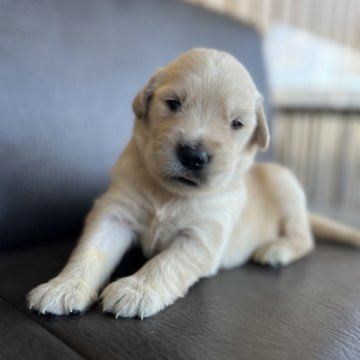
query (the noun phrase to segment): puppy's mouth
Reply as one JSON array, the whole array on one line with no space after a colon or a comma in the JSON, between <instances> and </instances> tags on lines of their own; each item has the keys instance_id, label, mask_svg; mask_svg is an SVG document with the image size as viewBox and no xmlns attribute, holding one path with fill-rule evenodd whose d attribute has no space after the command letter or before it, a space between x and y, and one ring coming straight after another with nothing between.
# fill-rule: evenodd
<instances>
[{"instance_id":1,"label":"puppy's mouth","mask_svg":"<svg viewBox=\"0 0 360 360\"><path fill-rule=\"evenodd\" d=\"M181 176L177 177L173 177L173 180L179 183L183 184L187 186L196 187L200 185L199 181L198 181L191 177L185 176Z\"/></svg>"},{"instance_id":2,"label":"puppy's mouth","mask_svg":"<svg viewBox=\"0 0 360 360\"><path fill-rule=\"evenodd\" d=\"M184 171L179 171L179 173L175 174L171 177L171 181L188 187L198 187L202 184L204 179L203 178L202 174L199 172L188 171L182 170Z\"/></svg>"}]
</instances>

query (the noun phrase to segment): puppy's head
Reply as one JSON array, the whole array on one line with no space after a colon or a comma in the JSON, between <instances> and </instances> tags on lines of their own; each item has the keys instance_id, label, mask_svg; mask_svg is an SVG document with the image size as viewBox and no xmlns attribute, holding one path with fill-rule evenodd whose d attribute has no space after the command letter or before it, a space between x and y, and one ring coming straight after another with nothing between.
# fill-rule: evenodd
<instances>
[{"instance_id":1,"label":"puppy's head","mask_svg":"<svg viewBox=\"0 0 360 360\"><path fill-rule=\"evenodd\" d=\"M265 151L269 142L269 133L262 106L262 99L246 69L231 55L216 50L196 49L184 54L165 67L157 70L146 85L138 94L134 100L133 107L136 117L134 136L141 155L150 174L166 188L179 193L213 189L227 184L235 176L239 176L251 166L257 147Z\"/></svg>"}]
</instances>

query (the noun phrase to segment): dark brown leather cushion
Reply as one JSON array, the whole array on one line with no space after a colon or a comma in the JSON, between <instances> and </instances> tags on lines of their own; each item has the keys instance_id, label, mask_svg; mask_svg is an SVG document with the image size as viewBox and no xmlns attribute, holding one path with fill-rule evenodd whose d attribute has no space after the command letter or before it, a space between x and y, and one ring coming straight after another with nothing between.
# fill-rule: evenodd
<instances>
[{"instance_id":1,"label":"dark brown leather cushion","mask_svg":"<svg viewBox=\"0 0 360 360\"><path fill-rule=\"evenodd\" d=\"M241 268L221 272L215 277L202 280L191 288L187 296L154 317L142 321L138 319L118 319L102 313L99 306L95 306L87 313L80 317L54 319L33 314L25 308L25 295L31 288L57 274L64 264L74 242L69 242L36 247L0 255L0 296L3 300L0 304L0 359L20 359L19 354L32 354L34 358L44 358L43 350L51 357L56 351L64 356L58 358L77 358L77 354L87 359L174 359L195 359L199 360L240 359L274 360L285 359L360 359L360 353L360 253L354 249L323 244L310 256L286 268L276 270L251 264ZM143 262L140 253L135 251L126 258L114 276L123 275L135 270Z\"/></svg>"}]
</instances>

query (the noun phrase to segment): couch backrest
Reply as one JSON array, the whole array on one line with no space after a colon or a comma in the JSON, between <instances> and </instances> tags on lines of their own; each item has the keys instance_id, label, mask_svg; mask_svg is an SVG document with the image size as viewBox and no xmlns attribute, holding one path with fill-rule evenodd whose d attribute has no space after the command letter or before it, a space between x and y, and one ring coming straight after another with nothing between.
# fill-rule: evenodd
<instances>
[{"instance_id":1,"label":"couch backrest","mask_svg":"<svg viewBox=\"0 0 360 360\"><path fill-rule=\"evenodd\" d=\"M266 94L266 87L260 37L253 29L207 11L176 0L17 0L0 1L0 250L40 241L54 241L79 231L85 214L92 202L107 187L110 170L130 136L133 119L131 102L138 89L143 85L155 68L166 63L192 47L213 47L226 50L234 54L248 67L261 91Z\"/></svg>"}]
</instances>

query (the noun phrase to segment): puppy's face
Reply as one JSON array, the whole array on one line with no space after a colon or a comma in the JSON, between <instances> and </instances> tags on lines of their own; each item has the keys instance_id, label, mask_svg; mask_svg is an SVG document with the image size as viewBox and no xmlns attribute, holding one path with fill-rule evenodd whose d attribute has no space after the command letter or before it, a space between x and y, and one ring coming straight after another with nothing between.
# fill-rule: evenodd
<instances>
[{"instance_id":1,"label":"puppy's face","mask_svg":"<svg viewBox=\"0 0 360 360\"><path fill-rule=\"evenodd\" d=\"M236 175L248 169L252 162L257 148L266 150L269 140L269 134L262 110L261 99L248 73L243 66L228 54L214 50L198 49L184 54L172 63L156 72L145 87L136 97L133 103L133 108L136 115L135 138L145 165L152 176L169 190L181 193L214 189L225 185Z\"/></svg>"}]
</instances>

